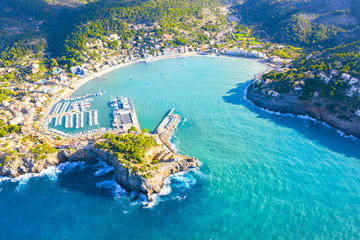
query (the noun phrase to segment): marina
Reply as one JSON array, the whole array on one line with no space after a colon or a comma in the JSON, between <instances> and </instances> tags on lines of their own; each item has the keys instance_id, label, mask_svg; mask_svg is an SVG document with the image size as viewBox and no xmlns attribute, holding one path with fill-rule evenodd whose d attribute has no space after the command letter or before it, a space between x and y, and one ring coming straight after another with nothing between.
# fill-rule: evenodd
<instances>
[{"instance_id":1,"label":"marina","mask_svg":"<svg viewBox=\"0 0 360 240\"><path fill-rule=\"evenodd\" d=\"M74 120L75 122L75 129L85 128L85 113L88 112L88 124L91 128L91 126L99 125L98 116L98 110L90 110L91 106L91 102L93 101L94 97L103 95L104 91L91 94L86 94L85 96L67 99L63 102L53 103L53 109L52 113L47 116L44 121L45 125L50 123L51 119L55 119L54 122L54 127L62 126L63 122L63 116L65 119L65 123L63 127L66 129L70 129L74 128ZM60 130L52 129L51 131L59 135Z\"/></svg>"}]
</instances>

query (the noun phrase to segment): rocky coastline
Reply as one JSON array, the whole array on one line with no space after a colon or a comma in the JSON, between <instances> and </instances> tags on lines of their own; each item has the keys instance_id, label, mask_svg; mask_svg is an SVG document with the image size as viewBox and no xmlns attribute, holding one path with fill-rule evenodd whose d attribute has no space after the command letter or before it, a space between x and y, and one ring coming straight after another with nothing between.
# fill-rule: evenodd
<instances>
[{"instance_id":1,"label":"rocky coastline","mask_svg":"<svg viewBox=\"0 0 360 240\"><path fill-rule=\"evenodd\" d=\"M100 159L105 162L114 167L115 173L115 178L122 188L130 192L131 191L144 194L150 203L153 200L152 195L155 193L159 193L164 185L164 179L172 174L187 170L191 168L196 168L200 166L199 160L193 157L188 157L175 153L174 157L165 161L161 161L158 168L152 172L153 174L151 177L147 178L138 173L134 172L120 164L116 157L112 153L99 149L93 145L80 149L72 149L60 150L54 153L48 155L46 159L36 160L32 158L24 159L19 159L0 167L0 176L5 176L14 178L24 174L33 173L38 173L50 166L55 166L65 162L91 161L96 159ZM153 149L151 154L158 154L164 147L159 147L154 149Z\"/></svg>"},{"instance_id":2,"label":"rocky coastline","mask_svg":"<svg viewBox=\"0 0 360 240\"><path fill-rule=\"evenodd\" d=\"M246 99L248 100L258 107L275 112L286 114L290 113L296 116L306 116L314 119L317 121L323 122L330 126L339 130L347 135L353 136L359 139L360 137L360 117L355 115L347 110L335 105L334 111L330 112L327 108L329 104L319 98L317 101L301 100L296 95L287 95L279 97L279 98L262 94L254 91L256 88L254 83L250 83L247 88L246 93Z\"/></svg>"},{"instance_id":3,"label":"rocky coastline","mask_svg":"<svg viewBox=\"0 0 360 240\"><path fill-rule=\"evenodd\" d=\"M126 190L144 194L150 202L153 200L152 195L155 193L159 193L164 185L164 179L170 175L187 170L191 168L196 168L200 166L199 160L193 157L189 157L177 154L172 158L166 161L159 163L159 168L153 171L153 177L147 178L123 166L114 155L106 151L101 150L95 147L91 147L86 149L76 150L68 150L61 153L61 157L66 161L76 162L85 160L90 161L96 159L100 159L106 162L110 165L114 167L115 173L115 179L118 184ZM153 153L157 153L162 149L160 148Z\"/></svg>"}]
</instances>

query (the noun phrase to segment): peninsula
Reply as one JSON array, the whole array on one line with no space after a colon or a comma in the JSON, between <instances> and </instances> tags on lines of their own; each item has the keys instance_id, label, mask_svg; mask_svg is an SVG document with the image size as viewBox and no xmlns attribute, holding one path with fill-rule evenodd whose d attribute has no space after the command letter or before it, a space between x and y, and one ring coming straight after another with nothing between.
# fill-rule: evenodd
<instances>
[{"instance_id":1,"label":"peninsula","mask_svg":"<svg viewBox=\"0 0 360 240\"><path fill-rule=\"evenodd\" d=\"M152 193L159 193L164 184L164 179L172 174L201 166L200 163L195 157L188 157L175 152L168 143L170 137L180 120L180 116L173 113L173 109L165 115L163 120L159 125L154 134L150 134L146 129L138 130L134 125L139 126L135 111L132 111L128 122L118 121L116 130L112 130L100 136L98 132L90 138L85 141L76 141L71 137L71 148L59 149L51 148L46 144L32 148L32 154L16 158L10 161L3 162L0 167L0 175L14 177L27 173L34 173L41 172L44 168L62 163L68 161L91 161L97 159L101 159L114 167L116 181L126 190L144 194L147 196L148 201L152 201ZM124 112L119 111L119 116L124 115ZM30 143L24 139L24 143ZM115 100L112 100L113 105Z\"/></svg>"}]
</instances>

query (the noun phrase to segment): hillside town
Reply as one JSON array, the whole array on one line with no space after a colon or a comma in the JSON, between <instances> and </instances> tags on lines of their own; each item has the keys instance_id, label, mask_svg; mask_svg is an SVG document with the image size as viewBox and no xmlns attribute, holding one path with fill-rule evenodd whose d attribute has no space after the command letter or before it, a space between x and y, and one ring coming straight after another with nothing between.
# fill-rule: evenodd
<instances>
[{"instance_id":1,"label":"hillside town","mask_svg":"<svg viewBox=\"0 0 360 240\"><path fill-rule=\"evenodd\" d=\"M70 137L65 137L59 132L54 129L50 131L46 128L49 121L46 117L54 105L62 96L64 92L74 89L79 84L109 71L123 64L141 61L150 61L154 59L200 54L211 54L263 59L279 66L289 61L276 56L268 56L269 48L258 51L259 45L244 45L237 41L228 41L231 32L230 28L217 32L203 31L203 34L212 40L205 44L198 43L186 44L174 44L177 38L175 34L166 34L162 37L157 37L155 32L159 27L159 24L128 24L130 29L137 33L129 40L130 44L122 43L121 37L116 34L112 34L103 38L92 39L85 43L86 51L83 52L84 64L65 67L59 65L55 59L38 60L30 57L24 60L15 67L0 68L1 90L0 119L8 130L15 126L22 130L14 131L9 131L3 134L1 140L2 157L32 154L36 145L46 143L49 147L58 149L78 147L85 145L97 135L106 130L95 131L90 134L77 134Z\"/></svg>"},{"instance_id":2,"label":"hillside town","mask_svg":"<svg viewBox=\"0 0 360 240\"><path fill-rule=\"evenodd\" d=\"M321 71L313 70L315 71L309 71L306 73L309 79L315 79L317 78L325 84L327 85L334 84L343 83L344 87L342 94L350 99L350 100L359 96L360 96L360 86L359 79L354 77L347 73L340 74L338 70L333 69L328 73ZM294 96L299 97L303 94L303 89L306 84L305 80L296 80L292 82L292 87L288 89L283 93L276 92L273 82L276 84L277 80L267 78L262 75L257 75L259 76L255 77L252 83L256 86L261 93L267 96L275 98L289 98L289 96ZM274 70L272 68L271 70L276 73L285 73L291 70L287 68L278 68ZM319 89L314 89L312 97L317 98L321 97L320 94ZM358 108L356 113L359 117L358 113L360 112Z\"/></svg>"}]
</instances>

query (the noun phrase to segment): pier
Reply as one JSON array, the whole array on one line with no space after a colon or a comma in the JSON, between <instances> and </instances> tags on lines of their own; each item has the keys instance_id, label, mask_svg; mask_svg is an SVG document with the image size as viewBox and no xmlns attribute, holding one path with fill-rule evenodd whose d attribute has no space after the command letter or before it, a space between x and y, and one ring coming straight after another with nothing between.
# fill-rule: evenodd
<instances>
[{"instance_id":1,"label":"pier","mask_svg":"<svg viewBox=\"0 0 360 240\"><path fill-rule=\"evenodd\" d=\"M61 108L60 113L59 111L60 114L65 113L68 108L68 107L70 104L70 102L65 102Z\"/></svg>"},{"instance_id":2,"label":"pier","mask_svg":"<svg viewBox=\"0 0 360 240\"><path fill-rule=\"evenodd\" d=\"M54 110L53 115L58 114L60 109L62 105L62 103L58 103L55 107Z\"/></svg>"},{"instance_id":3,"label":"pier","mask_svg":"<svg viewBox=\"0 0 360 240\"><path fill-rule=\"evenodd\" d=\"M68 114L70 115L65 115L65 128L73 128L73 120L74 122L73 118L73 114Z\"/></svg>"},{"instance_id":4,"label":"pier","mask_svg":"<svg viewBox=\"0 0 360 240\"><path fill-rule=\"evenodd\" d=\"M62 125L62 116L57 116L55 119L55 126Z\"/></svg>"},{"instance_id":5,"label":"pier","mask_svg":"<svg viewBox=\"0 0 360 240\"><path fill-rule=\"evenodd\" d=\"M157 127L154 132L154 133L159 135L159 136L162 141L167 143L171 135L177 126L181 119L181 118L178 114L174 114L174 109L171 109L164 117L163 119Z\"/></svg>"},{"instance_id":6,"label":"pier","mask_svg":"<svg viewBox=\"0 0 360 240\"><path fill-rule=\"evenodd\" d=\"M80 128L80 113L76 113L76 123L75 127L76 129Z\"/></svg>"},{"instance_id":7,"label":"pier","mask_svg":"<svg viewBox=\"0 0 360 240\"><path fill-rule=\"evenodd\" d=\"M70 128L70 115L66 115L65 118L65 128Z\"/></svg>"},{"instance_id":8,"label":"pier","mask_svg":"<svg viewBox=\"0 0 360 240\"><path fill-rule=\"evenodd\" d=\"M81 112L80 115L80 128L83 128L84 126L84 112Z\"/></svg>"},{"instance_id":9,"label":"pier","mask_svg":"<svg viewBox=\"0 0 360 240\"><path fill-rule=\"evenodd\" d=\"M98 122L98 114L97 110L91 110L93 111L89 111L89 120L88 125L91 126L100 124Z\"/></svg>"},{"instance_id":10,"label":"pier","mask_svg":"<svg viewBox=\"0 0 360 240\"><path fill-rule=\"evenodd\" d=\"M70 121L69 128L73 128L73 124L74 126L73 122L74 124L74 118L73 120L74 114L71 114L70 117Z\"/></svg>"}]
</instances>

